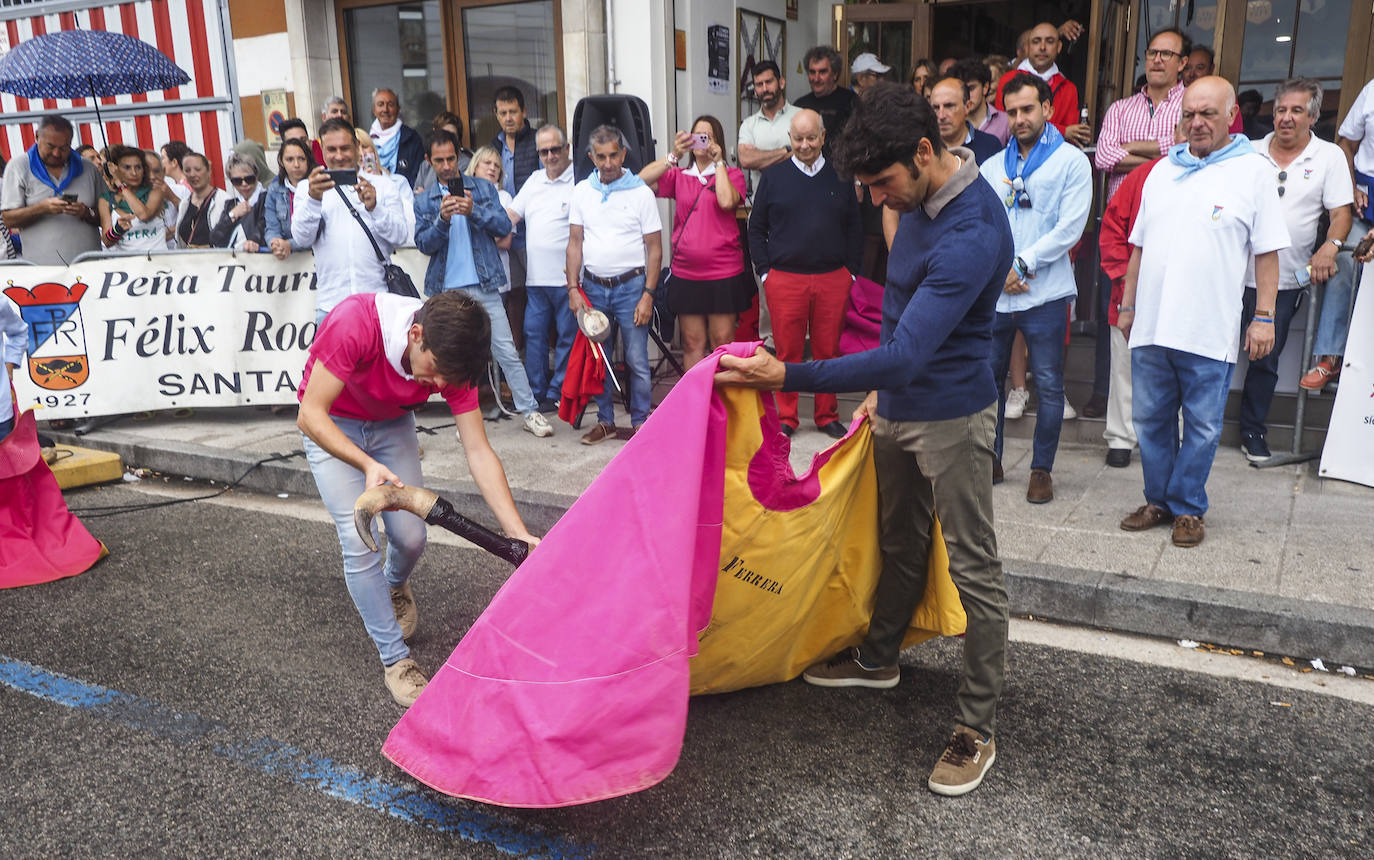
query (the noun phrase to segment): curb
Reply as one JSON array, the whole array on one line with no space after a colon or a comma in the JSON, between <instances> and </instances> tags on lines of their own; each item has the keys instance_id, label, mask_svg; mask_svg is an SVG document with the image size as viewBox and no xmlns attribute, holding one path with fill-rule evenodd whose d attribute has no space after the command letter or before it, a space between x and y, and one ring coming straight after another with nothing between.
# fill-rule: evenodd
<instances>
[{"instance_id":1,"label":"curb","mask_svg":"<svg viewBox=\"0 0 1374 860\"><path fill-rule=\"evenodd\" d=\"M1015 560L1003 560L1011 613L1078 625L1172 639L1189 639L1274 654L1307 657L1364 668L1374 667L1374 610L1285 598L1223 588L1146 579L1121 574ZM49 432L59 442L119 453L126 464L221 483L234 482L261 458L198 444L160 441L151 445L144 436L103 429L82 437L69 432ZM317 497L317 490L303 455L288 460L266 463L251 471L238 485L255 491ZM530 529L546 533L577 497L512 487L513 494ZM461 509L482 513L478 520L488 519L484 502L471 481L436 481L426 485L450 499Z\"/></svg>"}]
</instances>

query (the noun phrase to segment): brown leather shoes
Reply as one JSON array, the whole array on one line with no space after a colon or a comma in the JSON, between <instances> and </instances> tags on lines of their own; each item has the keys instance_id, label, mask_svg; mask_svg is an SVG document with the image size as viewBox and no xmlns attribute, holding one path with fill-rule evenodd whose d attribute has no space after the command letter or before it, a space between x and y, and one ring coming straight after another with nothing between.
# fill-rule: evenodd
<instances>
[{"instance_id":1,"label":"brown leather shoes","mask_svg":"<svg viewBox=\"0 0 1374 860\"><path fill-rule=\"evenodd\" d=\"M614 425L598 422L591 430L582 436L580 442L584 445L594 445L602 442L609 438L613 439L617 437L617 432Z\"/></svg>"},{"instance_id":2,"label":"brown leather shoes","mask_svg":"<svg viewBox=\"0 0 1374 860\"><path fill-rule=\"evenodd\" d=\"M1205 535L1204 517L1188 515L1180 515L1174 519L1172 534L1172 541L1175 546L1187 548L1196 546L1203 542Z\"/></svg>"},{"instance_id":3,"label":"brown leather shoes","mask_svg":"<svg viewBox=\"0 0 1374 860\"><path fill-rule=\"evenodd\" d=\"M1146 504L1139 508L1120 522L1120 529L1128 531L1144 531L1173 521L1171 515L1161 507L1151 504Z\"/></svg>"},{"instance_id":4,"label":"brown leather shoes","mask_svg":"<svg viewBox=\"0 0 1374 860\"><path fill-rule=\"evenodd\" d=\"M1026 496L1028 502L1034 504L1042 504L1050 502L1053 498L1052 478L1049 471L1042 469L1032 469Z\"/></svg>"}]
</instances>

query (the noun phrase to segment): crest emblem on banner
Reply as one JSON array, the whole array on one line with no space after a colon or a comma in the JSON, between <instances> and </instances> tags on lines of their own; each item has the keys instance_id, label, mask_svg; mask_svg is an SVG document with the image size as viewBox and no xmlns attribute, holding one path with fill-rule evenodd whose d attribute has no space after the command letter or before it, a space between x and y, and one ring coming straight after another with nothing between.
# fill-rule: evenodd
<instances>
[{"instance_id":1,"label":"crest emblem on banner","mask_svg":"<svg viewBox=\"0 0 1374 860\"><path fill-rule=\"evenodd\" d=\"M89 363L79 302L88 286L79 281L69 287L56 283L43 283L30 288L16 287L11 280L3 293L18 305L21 317L28 327L28 366L30 378L37 387L52 391L66 391L80 387L89 377Z\"/></svg>"}]
</instances>

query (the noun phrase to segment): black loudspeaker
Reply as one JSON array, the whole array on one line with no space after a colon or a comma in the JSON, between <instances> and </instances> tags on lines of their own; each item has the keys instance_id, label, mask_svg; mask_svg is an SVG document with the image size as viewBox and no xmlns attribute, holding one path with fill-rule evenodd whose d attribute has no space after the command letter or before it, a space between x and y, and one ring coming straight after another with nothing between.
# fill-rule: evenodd
<instances>
[{"instance_id":1,"label":"black loudspeaker","mask_svg":"<svg viewBox=\"0 0 1374 860\"><path fill-rule=\"evenodd\" d=\"M588 141L593 130L602 125L611 125L621 130L628 142L628 151L624 164L626 170L636 173L655 159L655 142L652 133L649 110L645 102L636 96L625 94L607 94L583 97L575 107L572 125L572 155L576 180L581 181L595 169L588 152Z\"/></svg>"}]
</instances>

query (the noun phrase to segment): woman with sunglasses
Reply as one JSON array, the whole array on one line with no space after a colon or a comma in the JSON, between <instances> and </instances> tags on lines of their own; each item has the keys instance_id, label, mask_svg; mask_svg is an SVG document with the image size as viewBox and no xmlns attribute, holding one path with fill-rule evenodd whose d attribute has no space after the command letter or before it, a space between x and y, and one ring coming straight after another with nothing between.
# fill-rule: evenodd
<instances>
[{"instance_id":1,"label":"woman with sunglasses","mask_svg":"<svg viewBox=\"0 0 1374 860\"><path fill-rule=\"evenodd\" d=\"M149 182L142 150L116 144L110 148L107 170L108 189L97 202L101 223L101 241L110 250L129 251L166 250L165 226L162 216L164 189Z\"/></svg>"},{"instance_id":2,"label":"woman with sunglasses","mask_svg":"<svg viewBox=\"0 0 1374 860\"><path fill-rule=\"evenodd\" d=\"M278 175L268 186L264 208L265 220L264 237L272 254L279 260L285 260L294 249L291 239L291 220L296 186L317 166L309 143L298 138L283 141L278 151Z\"/></svg>"},{"instance_id":3,"label":"woman with sunglasses","mask_svg":"<svg viewBox=\"0 0 1374 860\"><path fill-rule=\"evenodd\" d=\"M211 245L217 247L229 247L255 254L265 243L265 188L262 184L259 166L248 156L235 150L226 160L225 177L232 192L232 205L219 219L212 231Z\"/></svg>"}]
</instances>

